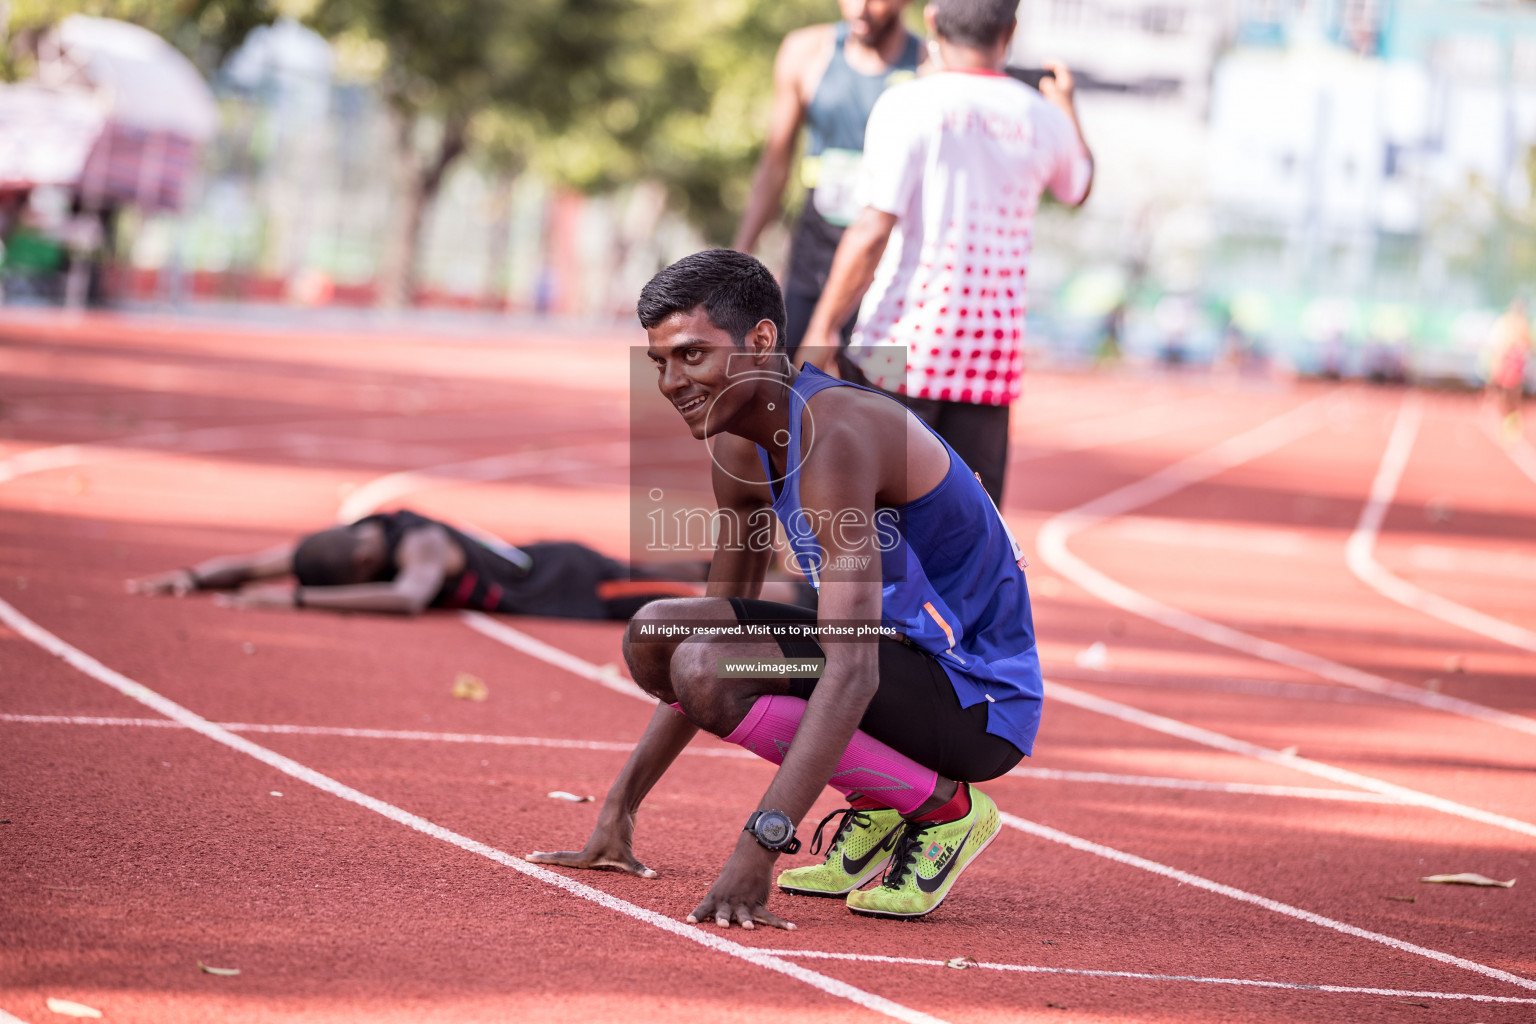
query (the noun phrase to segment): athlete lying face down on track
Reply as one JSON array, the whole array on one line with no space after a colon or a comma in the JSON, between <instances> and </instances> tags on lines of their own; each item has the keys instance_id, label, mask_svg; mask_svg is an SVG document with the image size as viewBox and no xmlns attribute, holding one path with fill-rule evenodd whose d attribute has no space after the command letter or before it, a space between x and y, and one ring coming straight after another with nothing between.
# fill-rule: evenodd
<instances>
[{"instance_id":1,"label":"athlete lying face down on track","mask_svg":"<svg viewBox=\"0 0 1536 1024\"><path fill-rule=\"evenodd\" d=\"M215 558L196 565L129 582L130 591L148 594L182 594L202 589L231 591L223 599L239 607L292 607L416 614L427 608L469 608L483 611L580 619L627 619L646 602L662 597L702 593L706 563L674 564L647 571L622 563L574 542L539 542L519 548L467 528L457 528L404 509L365 517L355 523L310 534L293 543L248 555ZM246 584L292 575L297 584ZM792 594L791 584L778 584Z\"/></svg>"},{"instance_id":2,"label":"athlete lying face down on track","mask_svg":"<svg viewBox=\"0 0 1536 1024\"><path fill-rule=\"evenodd\" d=\"M969 784L1002 776L1030 750L1039 721L1042 687L1022 556L980 481L942 439L893 397L833 378L810 365L796 371L779 342L786 312L779 288L766 266L734 250L710 250L686 258L659 273L642 291L638 307L660 388L696 439L709 439L720 527L706 597L657 601L642 609L627 627L624 652L634 680L662 702L611 789L584 850L529 855L534 862L654 875L632 852L635 814L647 793L701 727L780 766L757 803L740 807L745 826L717 879L686 920L793 927L767 908L776 858L800 847L794 832L827 784L846 795L849 806L823 820L809 852L817 853L824 826L837 819L822 863L781 871L776 884L787 893L844 898L851 911L866 916L912 918L931 913L1001 826L994 802ZM771 547L748 539L776 516L800 565L819 591L818 613L757 599ZM825 659L818 678L786 678L778 672L792 657ZM784 623L777 637L761 638L760 628Z\"/></svg>"}]
</instances>

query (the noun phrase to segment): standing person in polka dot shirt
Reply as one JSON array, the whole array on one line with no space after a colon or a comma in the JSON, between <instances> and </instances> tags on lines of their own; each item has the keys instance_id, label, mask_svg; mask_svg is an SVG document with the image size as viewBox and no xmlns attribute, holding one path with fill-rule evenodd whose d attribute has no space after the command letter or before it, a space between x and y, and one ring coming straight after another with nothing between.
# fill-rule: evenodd
<instances>
[{"instance_id":1,"label":"standing person in polka dot shirt","mask_svg":"<svg viewBox=\"0 0 1536 1024\"><path fill-rule=\"evenodd\" d=\"M955 449L1000 505L1007 459L1009 406L1022 392L1026 289L1033 220L1044 189L1071 206L1086 201L1094 167L1074 110L1072 76L1064 65L1051 61L1038 92L1002 72L1016 24L1014 0L933 0L924 13L934 44L931 75L887 89L870 114L857 196L864 207L841 241L826 286L803 341L806 359L834 373L838 327L864 292L849 356L873 386L905 397L910 407Z\"/></svg>"}]
</instances>

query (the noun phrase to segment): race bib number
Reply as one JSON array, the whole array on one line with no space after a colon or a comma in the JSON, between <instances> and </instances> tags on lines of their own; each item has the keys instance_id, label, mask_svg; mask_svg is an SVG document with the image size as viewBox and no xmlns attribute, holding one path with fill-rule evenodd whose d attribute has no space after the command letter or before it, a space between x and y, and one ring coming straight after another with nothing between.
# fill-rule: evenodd
<instances>
[{"instance_id":1,"label":"race bib number","mask_svg":"<svg viewBox=\"0 0 1536 1024\"><path fill-rule=\"evenodd\" d=\"M860 208L854 198L863 154L856 151L830 148L823 151L816 157L819 165L812 197L813 206L820 215L831 224L845 227L853 222Z\"/></svg>"}]
</instances>

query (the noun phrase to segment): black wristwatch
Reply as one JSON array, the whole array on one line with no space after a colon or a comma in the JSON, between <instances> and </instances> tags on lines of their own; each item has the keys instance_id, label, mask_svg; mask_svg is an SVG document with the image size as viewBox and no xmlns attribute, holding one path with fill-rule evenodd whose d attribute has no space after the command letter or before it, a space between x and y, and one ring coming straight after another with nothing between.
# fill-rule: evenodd
<instances>
[{"instance_id":1,"label":"black wristwatch","mask_svg":"<svg viewBox=\"0 0 1536 1024\"><path fill-rule=\"evenodd\" d=\"M780 811L771 809L753 811L743 830L750 833L758 844L771 851L778 853L797 853L801 847L801 842L795 838L795 827L788 816Z\"/></svg>"}]
</instances>

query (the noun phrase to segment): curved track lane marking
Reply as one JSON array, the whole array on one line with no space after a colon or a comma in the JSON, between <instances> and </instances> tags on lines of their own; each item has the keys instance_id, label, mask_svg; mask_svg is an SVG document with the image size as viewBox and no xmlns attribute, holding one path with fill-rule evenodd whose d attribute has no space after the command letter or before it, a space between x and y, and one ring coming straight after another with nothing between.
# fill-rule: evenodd
<instances>
[{"instance_id":1,"label":"curved track lane marking","mask_svg":"<svg viewBox=\"0 0 1536 1024\"><path fill-rule=\"evenodd\" d=\"M1369 498L1345 547L1346 563L1356 577L1390 600L1460 628L1517 648L1536 654L1536 633L1430 592L1390 572L1374 558L1374 548L1382 523L1391 505L1409 459L1422 419L1422 400L1416 392L1410 392L1403 400L1391 435L1371 487Z\"/></svg>"},{"instance_id":2,"label":"curved track lane marking","mask_svg":"<svg viewBox=\"0 0 1536 1024\"><path fill-rule=\"evenodd\" d=\"M1377 988L1184 975L1167 975L1136 972L983 962L965 964L969 968L998 971L1141 980L1189 982L1193 983L1351 994L1378 995L1392 997L1415 997L1500 1004L1536 1004L1536 998L1427 991L1413 991ZM832 953L809 950L776 951L785 958L836 960L903 965L947 967L949 962L942 960L849 953Z\"/></svg>"},{"instance_id":3,"label":"curved track lane marking","mask_svg":"<svg viewBox=\"0 0 1536 1024\"><path fill-rule=\"evenodd\" d=\"M334 737L399 741L542 748L626 753L633 752L634 742L580 740L522 736L280 724L221 722L220 727L236 733ZM1402 799L1374 793L1312 788L1036 768L1014 768L1007 775L1027 779L1309 799L1390 804L1403 804ZM184 729L182 724L166 719L0 713L0 723L113 727ZM760 758L739 747L689 747L680 752L684 755L734 759L762 763Z\"/></svg>"},{"instance_id":4,"label":"curved track lane marking","mask_svg":"<svg viewBox=\"0 0 1536 1024\"><path fill-rule=\"evenodd\" d=\"M913 1024L945 1024L938 1018L787 961L768 951L745 946L705 930L707 926L690 926L533 864L460 834L341 783L298 762L237 735L106 666L36 624L0 598L0 619L29 641L61 659L79 671L217 743L244 754L288 776L421 833L510 868L535 880L715 951L789 977L827 994L851 1002L879 1014Z\"/></svg>"},{"instance_id":5,"label":"curved track lane marking","mask_svg":"<svg viewBox=\"0 0 1536 1024\"><path fill-rule=\"evenodd\" d=\"M1319 409L1329 396L1311 402L1207 450L1186 458L1153 474L1051 518L1040 529L1036 542L1042 558L1051 568L1106 603L1204 641L1305 671L1338 683L1437 710L1536 735L1536 720L1375 675L1211 621L1158 601L1108 576L1072 553L1067 545L1072 536L1090 527L1172 495L1182 489L1274 451L1307 435L1319 425Z\"/></svg>"}]
</instances>

